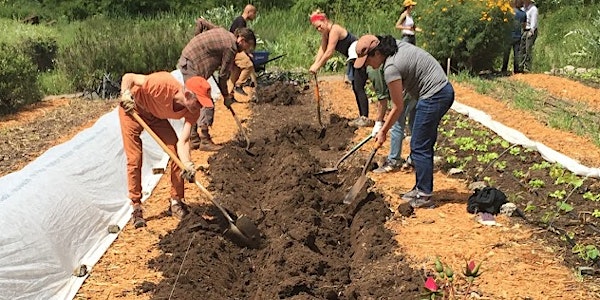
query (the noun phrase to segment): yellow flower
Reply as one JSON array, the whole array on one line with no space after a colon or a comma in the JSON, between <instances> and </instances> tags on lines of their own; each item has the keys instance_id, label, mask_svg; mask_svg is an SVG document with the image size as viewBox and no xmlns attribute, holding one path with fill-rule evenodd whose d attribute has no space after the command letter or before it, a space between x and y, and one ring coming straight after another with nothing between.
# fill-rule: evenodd
<instances>
[{"instance_id":1,"label":"yellow flower","mask_svg":"<svg viewBox=\"0 0 600 300\"><path fill-rule=\"evenodd\" d=\"M491 17L487 17L487 19L486 19L488 22L492 20L492 18Z\"/></svg>"},{"instance_id":2,"label":"yellow flower","mask_svg":"<svg viewBox=\"0 0 600 300\"><path fill-rule=\"evenodd\" d=\"M504 18L503 21L504 23L508 23L508 19L506 18Z\"/></svg>"},{"instance_id":3,"label":"yellow flower","mask_svg":"<svg viewBox=\"0 0 600 300\"><path fill-rule=\"evenodd\" d=\"M430 33L433 35L435 35L435 32Z\"/></svg>"},{"instance_id":4,"label":"yellow flower","mask_svg":"<svg viewBox=\"0 0 600 300\"><path fill-rule=\"evenodd\" d=\"M448 9L445 7L444 6L441 10L442 12L446 12Z\"/></svg>"}]
</instances>

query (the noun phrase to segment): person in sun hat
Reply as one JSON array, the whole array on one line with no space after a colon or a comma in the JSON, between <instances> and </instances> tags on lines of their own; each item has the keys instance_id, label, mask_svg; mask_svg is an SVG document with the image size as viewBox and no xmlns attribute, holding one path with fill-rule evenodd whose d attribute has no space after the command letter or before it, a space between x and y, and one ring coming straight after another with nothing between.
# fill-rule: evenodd
<instances>
[{"instance_id":1,"label":"person in sun hat","mask_svg":"<svg viewBox=\"0 0 600 300\"><path fill-rule=\"evenodd\" d=\"M412 207L433 207L434 203L431 198L433 193L433 165L434 145L436 141L439 122L449 109L454 101L454 90L443 69L436 59L426 51L411 44L397 40L389 35L385 36L365 35L358 40L356 48L358 57L354 63L354 68L360 68L366 65L375 68L383 67L385 80L389 90L393 106L383 126L376 136L376 141L378 146L385 142L387 133L403 112L404 108L404 89L413 99L418 99L415 111L415 117L410 144L411 150L410 157L415 168L416 182L412 190L403 195L402 199L409 202Z\"/></svg>"},{"instance_id":2,"label":"person in sun hat","mask_svg":"<svg viewBox=\"0 0 600 300\"><path fill-rule=\"evenodd\" d=\"M418 4L413 0L405 0L403 3L403 8L400 16L395 26L396 29L401 30L402 34L402 40L411 44L416 45L416 40L415 33L422 30L416 26L414 20L411 14L413 7Z\"/></svg>"},{"instance_id":3,"label":"person in sun hat","mask_svg":"<svg viewBox=\"0 0 600 300\"><path fill-rule=\"evenodd\" d=\"M328 19L327 15L319 10L315 10L310 16L310 21L312 25L321 35L321 42L317 54L313 63L308 70L315 75L321 67L323 67L336 51L346 57L349 56L348 51L349 47L357 39L348 30L338 24L334 24L331 20ZM352 83L352 87L359 111L359 116L355 119L349 122L349 125L355 127L369 127L374 125L374 121L368 118L369 112L369 104L365 89L367 78L366 70L355 70L350 63L347 70L347 76Z\"/></svg>"},{"instance_id":4,"label":"person in sun hat","mask_svg":"<svg viewBox=\"0 0 600 300\"><path fill-rule=\"evenodd\" d=\"M210 85L203 77L197 76L188 78L183 86L170 72L157 72L148 75L129 73L122 76L119 117L124 149L127 161L128 195L133 207L132 221L136 228L146 226L141 204L142 192L141 178L142 156L142 142L139 136L144 129L129 112L135 111L140 116L173 153L176 153L185 166L184 170L180 169L178 165L172 162L170 167L171 195L169 210L171 214L181 218L189 212L184 201L184 180L193 181L195 174L195 167L190 154L190 134L192 126L199 118L201 109L214 107L210 91ZM182 119L186 122L178 136L167 119Z\"/></svg>"}]
</instances>

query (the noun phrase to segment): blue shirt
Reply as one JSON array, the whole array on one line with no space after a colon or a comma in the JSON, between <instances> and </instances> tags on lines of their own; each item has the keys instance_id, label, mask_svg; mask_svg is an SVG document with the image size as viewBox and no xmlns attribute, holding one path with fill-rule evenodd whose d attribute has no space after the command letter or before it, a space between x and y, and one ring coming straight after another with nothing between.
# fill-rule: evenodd
<instances>
[{"instance_id":1,"label":"blue shirt","mask_svg":"<svg viewBox=\"0 0 600 300\"><path fill-rule=\"evenodd\" d=\"M513 21L513 28L511 36L515 39L520 39L522 34L522 24L527 22L527 16L525 12L520 9L514 7L514 11L515 15Z\"/></svg>"}]
</instances>

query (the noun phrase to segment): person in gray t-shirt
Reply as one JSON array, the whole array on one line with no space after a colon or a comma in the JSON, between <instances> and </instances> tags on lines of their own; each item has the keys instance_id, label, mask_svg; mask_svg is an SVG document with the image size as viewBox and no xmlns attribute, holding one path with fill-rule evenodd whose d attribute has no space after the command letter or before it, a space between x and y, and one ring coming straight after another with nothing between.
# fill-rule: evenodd
<instances>
[{"instance_id":1,"label":"person in gray t-shirt","mask_svg":"<svg viewBox=\"0 0 600 300\"><path fill-rule=\"evenodd\" d=\"M365 35L359 39L356 48L358 57L355 62L354 67L359 68L365 65L377 68L383 65L385 78L394 106L390 112L386 121L376 137L377 147L381 146L386 139L387 132L396 121L404 109L403 89L405 89L411 98L418 99L415 112L415 117L410 144L411 150L410 157L416 170L416 183L412 190L403 195L402 199L409 202L412 207L433 207L434 203L431 199L433 191L433 157L439 122L443 116L447 112L454 101L454 90L442 68L435 58L424 50L408 43L400 41L389 35L383 36Z\"/></svg>"}]
</instances>

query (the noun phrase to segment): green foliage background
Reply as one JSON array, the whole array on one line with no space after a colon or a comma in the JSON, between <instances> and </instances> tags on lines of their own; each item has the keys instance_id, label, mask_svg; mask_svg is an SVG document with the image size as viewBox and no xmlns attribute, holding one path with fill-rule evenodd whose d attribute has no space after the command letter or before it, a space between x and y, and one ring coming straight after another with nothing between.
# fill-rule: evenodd
<instances>
[{"instance_id":1,"label":"green foliage background","mask_svg":"<svg viewBox=\"0 0 600 300\"><path fill-rule=\"evenodd\" d=\"M221 26L228 27L235 16L239 15L246 1L216 0L197 1L181 0L152 1L146 0L0 0L0 28L2 32L0 45L10 45L17 53L1 57L5 66L11 58L17 67L6 67L6 70L29 70L29 64L25 65L24 56L34 63L33 79L13 74L3 78L20 87L33 86L31 95L50 94L74 92L95 89L103 74L108 73L116 79L126 72L148 73L153 71L174 69L182 49L192 36L195 18L202 16ZM283 58L269 63L268 68L280 68L306 70L313 60L319 46L320 36L308 21L309 13L318 8L326 12L333 21L345 27L356 36L368 33L401 36L394 26L401 11L401 1L377 0L262 0L252 2L259 10L258 18L248 25L255 30L259 39L257 49L270 51L271 57L284 54ZM507 15L506 6L508 0L419 0L413 12L417 25L424 30L417 35L417 45L432 53L446 68L446 59L451 58L454 69L475 71L498 68L508 22L512 15ZM580 67L594 67L600 65L600 6L589 0L576 0L574 5L561 0L536 0L540 13L539 28L540 32L534 53L534 71L541 71L570 64ZM336 55L323 69L327 72L338 72L343 69L344 59ZM32 15L40 15L41 25L23 25L18 21ZM9 92L6 88L0 92L0 100L7 99ZM14 88L22 94L21 98L30 97L23 88ZM49 65L39 67L40 54ZM23 99L13 103L25 103Z\"/></svg>"}]
</instances>

